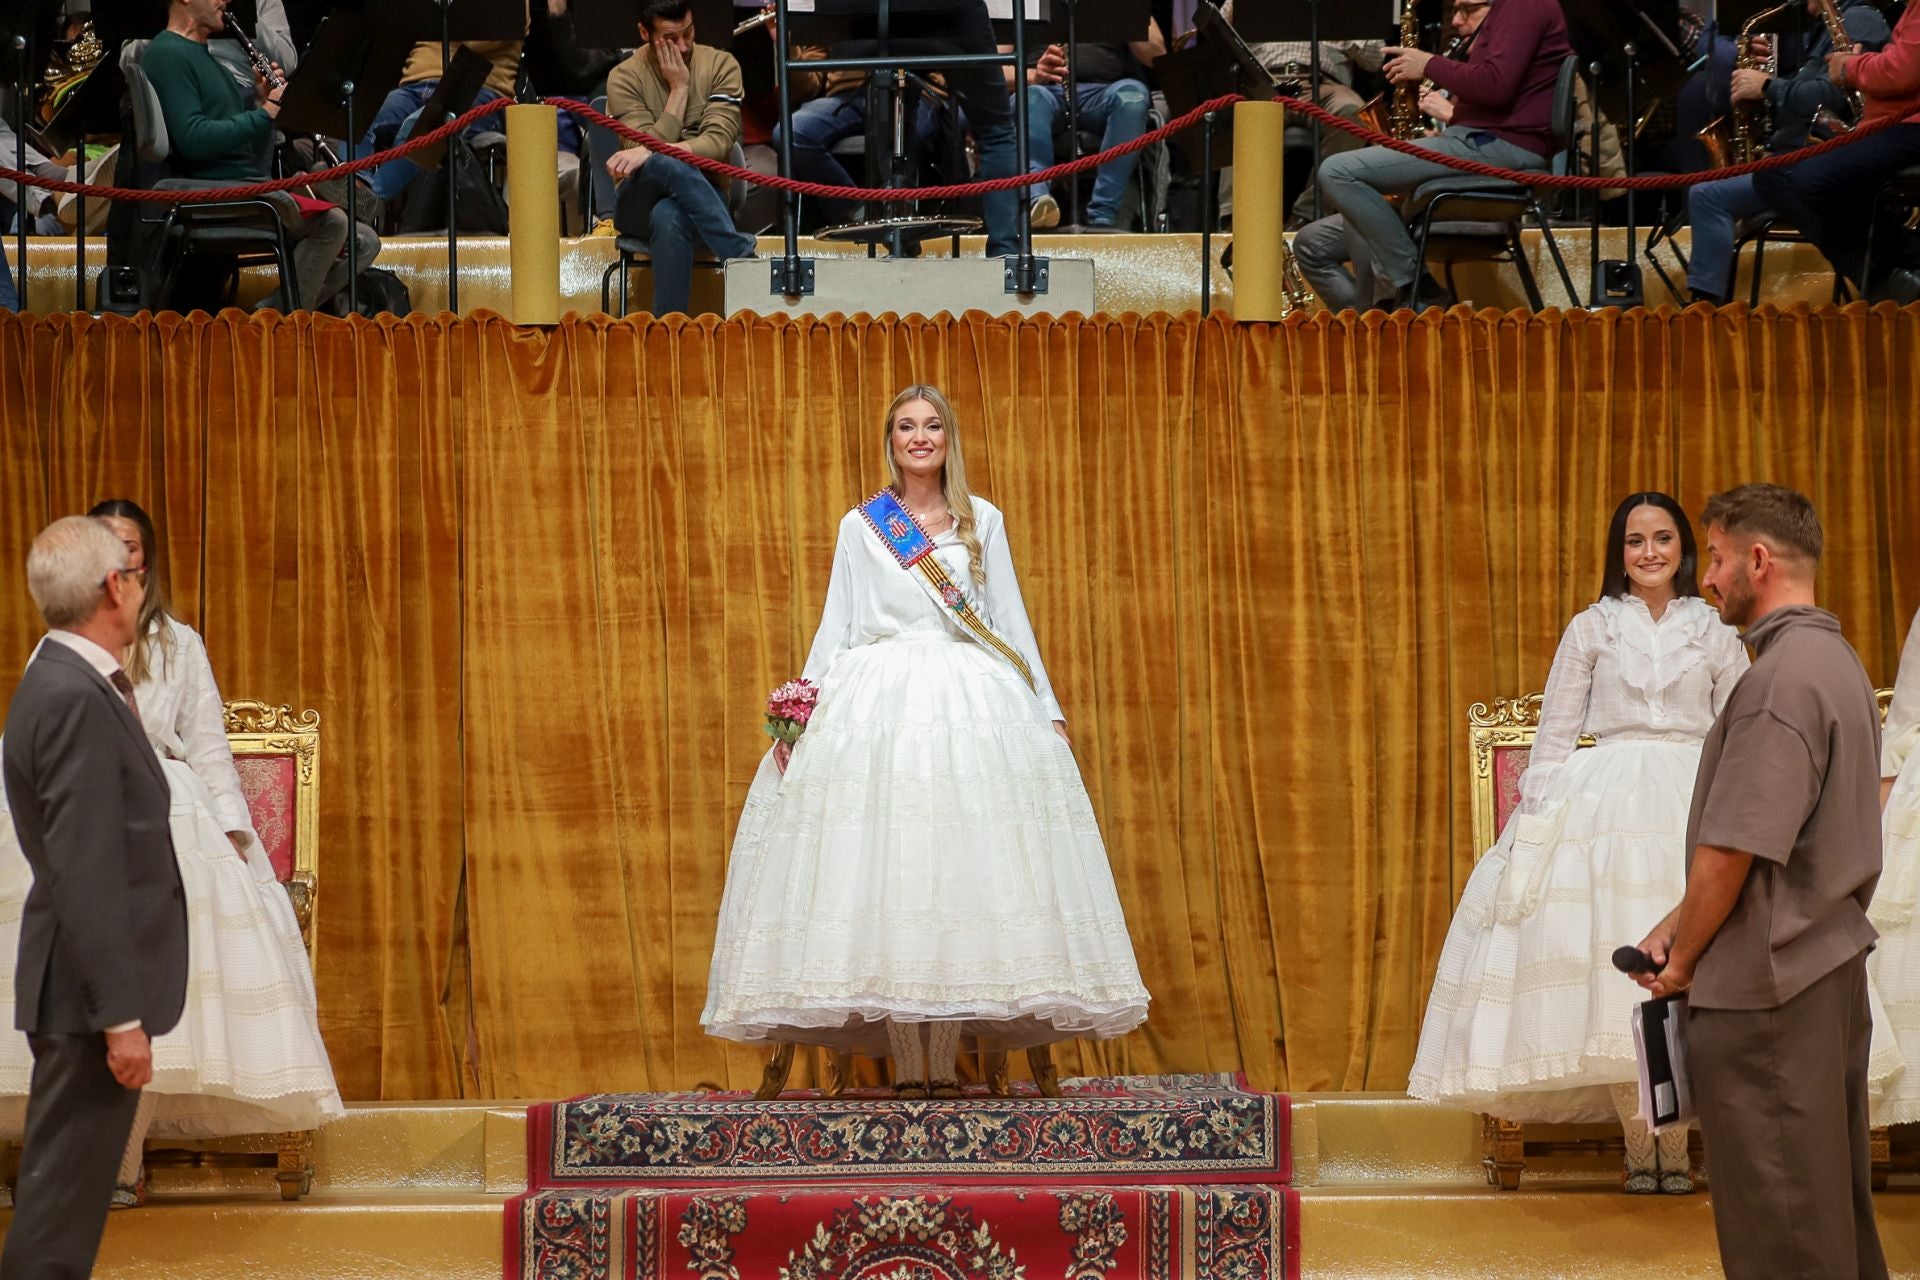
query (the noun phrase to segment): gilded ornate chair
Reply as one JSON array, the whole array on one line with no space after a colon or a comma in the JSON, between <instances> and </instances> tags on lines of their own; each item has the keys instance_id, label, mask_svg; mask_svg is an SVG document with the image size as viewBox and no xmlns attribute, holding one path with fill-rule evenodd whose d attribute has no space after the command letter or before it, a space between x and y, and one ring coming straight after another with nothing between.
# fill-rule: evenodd
<instances>
[{"instance_id":1,"label":"gilded ornate chair","mask_svg":"<svg viewBox=\"0 0 1920 1280\"><path fill-rule=\"evenodd\" d=\"M319 749L319 715L313 710L298 711L240 699L224 705L225 727L253 824L278 880L289 894L311 965L316 957ZM312 1187L312 1132L292 1132L278 1135L273 1152L165 1149L148 1152L149 1167L244 1167L273 1169L283 1200L296 1200Z\"/></svg>"},{"instance_id":2,"label":"gilded ornate chair","mask_svg":"<svg viewBox=\"0 0 1920 1280\"><path fill-rule=\"evenodd\" d=\"M1536 693L1519 697L1496 699L1493 704L1475 703L1468 710L1468 733L1471 767L1472 831L1476 860L1494 845L1509 818L1517 811L1520 801L1520 780L1527 767L1538 726L1543 694ZM1489 1183L1507 1190L1517 1189L1528 1154L1548 1154L1543 1150L1529 1151L1523 1124L1483 1114L1483 1163ZM1590 746L1593 740L1583 737L1579 746Z\"/></svg>"},{"instance_id":3,"label":"gilded ornate chair","mask_svg":"<svg viewBox=\"0 0 1920 1280\"><path fill-rule=\"evenodd\" d=\"M1527 766L1538 725L1543 694L1535 694L1471 705L1468 714L1472 796L1472 828L1476 859L1491 848L1520 803L1519 781ZM1567 1154L1624 1154L1624 1143L1620 1138L1528 1140L1523 1125L1488 1115L1483 1116L1483 1163L1489 1183L1505 1190L1517 1189L1528 1157ZM1876 1187L1884 1188L1893 1162L1889 1130L1873 1129L1871 1146ZM1883 720L1893 691L1880 689L1876 695ZM1919 1148L1912 1156L1914 1167L1920 1168ZM1592 746L1594 740L1583 736L1580 747Z\"/></svg>"}]
</instances>

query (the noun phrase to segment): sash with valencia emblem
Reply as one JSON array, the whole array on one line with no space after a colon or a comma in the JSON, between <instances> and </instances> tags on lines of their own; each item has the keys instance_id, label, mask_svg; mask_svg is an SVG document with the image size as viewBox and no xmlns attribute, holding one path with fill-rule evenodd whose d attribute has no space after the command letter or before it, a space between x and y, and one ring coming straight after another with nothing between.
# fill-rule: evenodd
<instances>
[{"instance_id":1,"label":"sash with valencia emblem","mask_svg":"<svg viewBox=\"0 0 1920 1280\"><path fill-rule=\"evenodd\" d=\"M1034 682L1029 665L1013 647L995 633L981 617L960 587L953 581L934 552L934 543L890 489L882 489L857 508L865 521L904 569L910 572L940 608L951 615L964 630L1012 665L1032 689Z\"/></svg>"}]
</instances>

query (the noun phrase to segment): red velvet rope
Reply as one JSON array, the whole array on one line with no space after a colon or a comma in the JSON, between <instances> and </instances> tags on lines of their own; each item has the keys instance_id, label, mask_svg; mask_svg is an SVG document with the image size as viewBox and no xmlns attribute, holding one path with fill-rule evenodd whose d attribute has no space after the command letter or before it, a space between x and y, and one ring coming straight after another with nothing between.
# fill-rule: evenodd
<instances>
[{"instance_id":1,"label":"red velvet rope","mask_svg":"<svg viewBox=\"0 0 1920 1280\"><path fill-rule=\"evenodd\" d=\"M835 186L758 173L717 159L697 155L627 125L581 102L558 97L543 99L548 104L609 129L625 139L727 178L810 196L848 200L919 200L964 198L1023 188L1094 169L1122 155L1132 154L1200 123L1205 116L1244 100L1240 94L1229 94L1210 100L1161 127L1105 151L1028 174L942 186L884 189ZM1285 97L1278 99L1286 109L1351 134L1371 144L1434 161L1459 172L1525 186L1591 190L1655 190L1676 188L1782 168L1834 150L1902 121L1891 116L1800 149L1717 170L1631 177L1575 176L1515 170L1425 150L1416 143L1392 138L1306 101ZM446 140L475 122L512 105L502 98L475 106L457 118L394 147L327 169L232 187L177 190L125 189L47 178L0 166L0 180L35 188L101 199L173 204L207 203L247 199L357 174Z\"/></svg>"}]
</instances>

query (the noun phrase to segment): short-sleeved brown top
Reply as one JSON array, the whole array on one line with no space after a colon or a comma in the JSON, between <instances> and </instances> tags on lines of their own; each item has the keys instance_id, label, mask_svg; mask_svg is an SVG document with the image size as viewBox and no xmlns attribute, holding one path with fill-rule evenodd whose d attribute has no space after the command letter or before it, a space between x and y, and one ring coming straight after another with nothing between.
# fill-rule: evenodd
<instances>
[{"instance_id":1,"label":"short-sleeved brown top","mask_svg":"<svg viewBox=\"0 0 1920 1280\"><path fill-rule=\"evenodd\" d=\"M1878 801L1879 718L1873 688L1833 614L1810 606L1791 606L1771 611L1744 633L1757 655L1705 739L1692 802L1687 841L1689 864L1701 844L1751 854L1754 859L1735 906L1698 963L1689 997L1693 1007L1736 1009L1775 1008L1871 945L1877 935L1866 918L1882 859Z\"/></svg>"}]
</instances>

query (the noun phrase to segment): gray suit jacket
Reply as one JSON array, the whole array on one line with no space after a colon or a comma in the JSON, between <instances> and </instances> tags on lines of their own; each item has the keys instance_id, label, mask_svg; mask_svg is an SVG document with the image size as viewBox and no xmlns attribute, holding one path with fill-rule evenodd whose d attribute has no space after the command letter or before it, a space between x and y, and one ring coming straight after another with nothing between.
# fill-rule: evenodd
<instances>
[{"instance_id":1,"label":"gray suit jacket","mask_svg":"<svg viewBox=\"0 0 1920 1280\"><path fill-rule=\"evenodd\" d=\"M28 666L7 713L3 779L17 837L35 876L22 916L15 994L17 1028L41 1035L82 1035L138 1019L152 1037L175 1026L184 1004L187 973L186 911L168 823L170 792L164 769L124 701L85 660L62 644L48 643Z\"/></svg>"}]
</instances>

